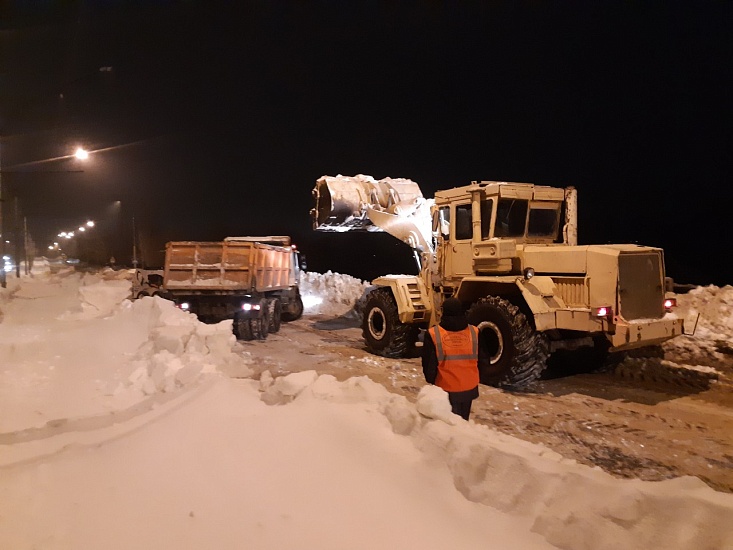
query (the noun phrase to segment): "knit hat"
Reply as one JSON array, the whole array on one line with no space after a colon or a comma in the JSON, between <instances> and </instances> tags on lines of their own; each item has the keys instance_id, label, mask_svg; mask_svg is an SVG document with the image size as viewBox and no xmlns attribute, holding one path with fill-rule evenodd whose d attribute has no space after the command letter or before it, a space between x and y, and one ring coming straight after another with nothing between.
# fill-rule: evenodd
<instances>
[{"instance_id":1,"label":"knit hat","mask_svg":"<svg viewBox=\"0 0 733 550\"><path fill-rule=\"evenodd\" d=\"M460 317L464 316L464 310L462 305L460 301L456 298L447 298L443 303L442 307L443 317Z\"/></svg>"}]
</instances>

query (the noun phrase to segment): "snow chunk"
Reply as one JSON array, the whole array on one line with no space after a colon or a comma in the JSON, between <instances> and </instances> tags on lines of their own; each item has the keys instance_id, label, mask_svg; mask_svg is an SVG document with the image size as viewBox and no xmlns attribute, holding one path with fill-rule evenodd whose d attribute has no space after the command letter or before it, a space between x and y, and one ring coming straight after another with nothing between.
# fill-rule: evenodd
<instances>
[{"instance_id":1,"label":"snow chunk","mask_svg":"<svg viewBox=\"0 0 733 550\"><path fill-rule=\"evenodd\" d=\"M440 420L452 425L456 424L461 417L454 415L446 392L437 386L431 385L424 385L421 389L417 397L417 411L422 415L428 418Z\"/></svg>"}]
</instances>

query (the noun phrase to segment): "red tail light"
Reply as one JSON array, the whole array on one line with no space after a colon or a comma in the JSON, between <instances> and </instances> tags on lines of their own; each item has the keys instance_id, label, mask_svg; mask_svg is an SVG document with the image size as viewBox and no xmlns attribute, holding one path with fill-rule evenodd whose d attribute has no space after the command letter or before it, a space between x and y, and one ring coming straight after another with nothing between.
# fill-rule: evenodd
<instances>
[{"instance_id":1,"label":"red tail light","mask_svg":"<svg viewBox=\"0 0 733 550\"><path fill-rule=\"evenodd\" d=\"M613 310L611 306L601 306L594 309L594 315L597 317L613 317Z\"/></svg>"},{"instance_id":2,"label":"red tail light","mask_svg":"<svg viewBox=\"0 0 733 550\"><path fill-rule=\"evenodd\" d=\"M672 308L677 307L677 300L674 298L666 298L664 301L664 307L666 311L671 311Z\"/></svg>"}]
</instances>

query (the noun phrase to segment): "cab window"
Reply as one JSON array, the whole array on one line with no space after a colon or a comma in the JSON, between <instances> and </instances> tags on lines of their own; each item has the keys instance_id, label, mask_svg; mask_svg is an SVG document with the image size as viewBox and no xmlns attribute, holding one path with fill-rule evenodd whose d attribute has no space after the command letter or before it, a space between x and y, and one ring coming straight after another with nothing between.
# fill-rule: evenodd
<instances>
[{"instance_id":1,"label":"cab window","mask_svg":"<svg viewBox=\"0 0 733 550\"><path fill-rule=\"evenodd\" d=\"M449 239L450 221L450 210L448 206L440 208L435 212L433 222L433 231L435 234L439 234L445 239Z\"/></svg>"},{"instance_id":2,"label":"cab window","mask_svg":"<svg viewBox=\"0 0 733 550\"><path fill-rule=\"evenodd\" d=\"M472 207L470 203L463 205L457 205L455 211L456 220L455 227L455 236L456 240L467 240L472 238Z\"/></svg>"},{"instance_id":3,"label":"cab window","mask_svg":"<svg viewBox=\"0 0 733 550\"><path fill-rule=\"evenodd\" d=\"M553 205L552 207L537 208L533 205L530 209L528 224L528 229L527 233L528 237L545 237L554 239L557 235L559 220L559 208Z\"/></svg>"},{"instance_id":4,"label":"cab window","mask_svg":"<svg viewBox=\"0 0 733 550\"><path fill-rule=\"evenodd\" d=\"M498 200L496 224L494 235L496 237L523 237L525 233L525 229L527 218L528 200L503 198Z\"/></svg>"}]
</instances>

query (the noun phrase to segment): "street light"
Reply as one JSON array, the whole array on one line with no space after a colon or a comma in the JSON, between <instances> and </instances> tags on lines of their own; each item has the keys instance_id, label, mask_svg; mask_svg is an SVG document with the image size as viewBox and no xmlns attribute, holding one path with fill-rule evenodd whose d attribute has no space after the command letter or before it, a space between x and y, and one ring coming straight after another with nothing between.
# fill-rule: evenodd
<instances>
[{"instance_id":1,"label":"street light","mask_svg":"<svg viewBox=\"0 0 733 550\"><path fill-rule=\"evenodd\" d=\"M2 174L7 172L2 169L2 159L1 155L2 147L0 147L0 256L5 256L5 244L10 242L5 239L4 231L3 208L3 201ZM73 155L68 155L56 157L14 165L12 168L50 162L67 158L75 157L79 160L87 160L89 156L89 152L79 146ZM0 270L0 287L6 288L7 284L4 270ZM19 258L16 257L16 276L20 279L20 265ZM63 172L79 172L82 170L63 170ZM55 172L52 170L43 170L43 172ZM16 256L18 256L17 249L18 248L16 243ZM24 254L27 254L27 250L24 250ZM26 256L26 263L29 261Z\"/></svg>"}]
</instances>

